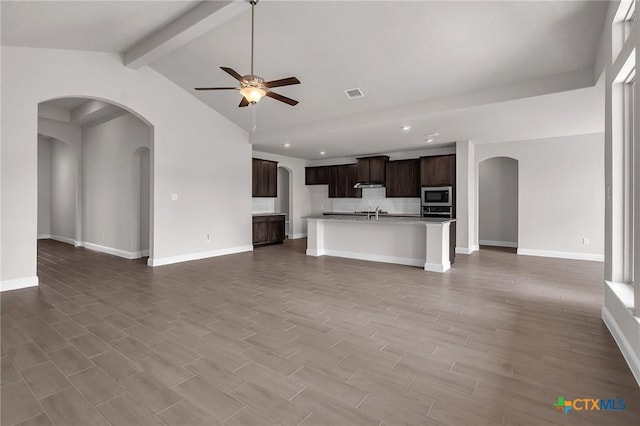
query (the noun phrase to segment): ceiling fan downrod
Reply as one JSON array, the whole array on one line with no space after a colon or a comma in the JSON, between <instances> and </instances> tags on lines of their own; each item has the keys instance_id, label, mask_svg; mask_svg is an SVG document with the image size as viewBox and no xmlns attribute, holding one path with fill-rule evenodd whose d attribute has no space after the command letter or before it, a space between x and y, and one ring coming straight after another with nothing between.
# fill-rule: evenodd
<instances>
[{"instance_id":1,"label":"ceiling fan downrod","mask_svg":"<svg viewBox=\"0 0 640 426\"><path fill-rule=\"evenodd\" d=\"M255 5L257 4L258 0L250 0L251 8L251 55L250 74L254 76L254 13Z\"/></svg>"}]
</instances>

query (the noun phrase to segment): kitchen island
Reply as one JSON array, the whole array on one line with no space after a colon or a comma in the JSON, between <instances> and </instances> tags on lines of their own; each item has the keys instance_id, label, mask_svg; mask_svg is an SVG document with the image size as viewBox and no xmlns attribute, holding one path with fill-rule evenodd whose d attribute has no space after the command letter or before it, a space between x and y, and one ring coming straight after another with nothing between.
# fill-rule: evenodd
<instances>
[{"instance_id":1,"label":"kitchen island","mask_svg":"<svg viewBox=\"0 0 640 426\"><path fill-rule=\"evenodd\" d=\"M451 268L450 251L450 225L456 219L442 219L415 217L397 217L381 216L376 220L375 216L370 219L366 216L334 215L315 215L306 217L308 224L307 255L314 256L324 255L398 264L422 267L427 271L444 272Z\"/></svg>"}]
</instances>

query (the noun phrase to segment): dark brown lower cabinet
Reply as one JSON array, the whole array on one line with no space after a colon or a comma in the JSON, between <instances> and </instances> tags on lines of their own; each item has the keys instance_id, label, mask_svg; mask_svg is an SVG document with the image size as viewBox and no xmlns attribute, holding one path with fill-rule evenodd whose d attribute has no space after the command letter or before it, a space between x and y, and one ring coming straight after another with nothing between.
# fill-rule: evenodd
<instances>
[{"instance_id":1,"label":"dark brown lower cabinet","mask_svg":"<svg viewBox=\"0 0 640 426\"><path fill-rule=\"evenodd\" d=\"M253 245L256 246L271 244L282 244L285 238L285 215L268 215L264 216L253 216Z\"/></svg>"}]
</instances>

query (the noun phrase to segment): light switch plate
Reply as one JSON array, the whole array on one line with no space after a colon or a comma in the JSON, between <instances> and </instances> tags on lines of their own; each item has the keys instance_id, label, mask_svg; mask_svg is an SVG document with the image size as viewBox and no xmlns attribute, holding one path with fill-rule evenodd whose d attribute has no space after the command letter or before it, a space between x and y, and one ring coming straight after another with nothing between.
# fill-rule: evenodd
<instances>
[{"instance_id":1,"label":"light switch plate","mask_svg":"<svg viewBox=\"0 0 640 426\"><path fill-rule=\"evenodd\" d=\"M171 200L173 201L177 201L178 199L178 194L171 194Z\"/></svg>"}]
</instances>

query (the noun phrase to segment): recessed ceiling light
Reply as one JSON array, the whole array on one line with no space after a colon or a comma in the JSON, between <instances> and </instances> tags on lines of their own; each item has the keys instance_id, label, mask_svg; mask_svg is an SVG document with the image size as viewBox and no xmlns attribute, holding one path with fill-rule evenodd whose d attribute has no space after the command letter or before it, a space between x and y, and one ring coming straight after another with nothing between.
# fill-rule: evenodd
<instances>
[{"instance_id":1,"label":"recessed ceiling light","mask_svg":"<svg viewBox=\"0 0 640 426\"><path fill-rule=\"evenodd\" d=\"M411 128L411 126L409 125L404 125L400 128L404 131L409 131Z\"/></svg>"},{"instance_id":2,"label":"recessed ceiling light","mask_svg":"<svg viewBox=\"0 0 640 426\"><path fill-rule=\"evenodd\" d=\"M320 151L319 153L320 155L324 155L327 153L324 151Z\"/></svg>"},{"instance_id":3,"label":"recessed ceiling light","mask_svg":"<svg viewBox=\"0 0 640 426\"><path fill-rule=\"evenodd\" d=\"M440 134L440 133L433 131L435 132L429 132L425 134L425 137L429 138L433 138L439 136Z\"/></svg>"},{"instance_id":4,"label":"recessed ceiling light","mask_svg":"<svg viewBox=\"0 0 640 426\"><path fill-rule=\"evenodd\" d=\"M286 143L283 145L285 148L288 148L292 145L290 143Z\"/></svg>"},{"instance_id":5,"label":"recessed ceiling light","mask_svg":"<svg viewBox=\"0 0 640 426\"><path fill-rule=\"evenodd\" d=\"M435 139L430 138L429 138L424 141L428 143L435 141L433 140Z\"/></svg>"}]
</instances>

